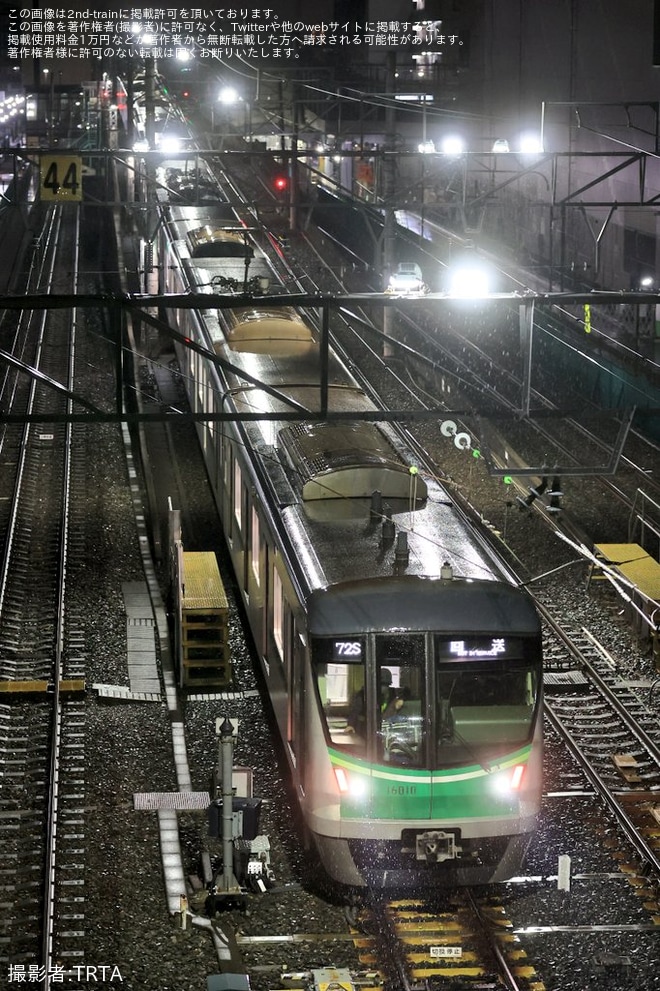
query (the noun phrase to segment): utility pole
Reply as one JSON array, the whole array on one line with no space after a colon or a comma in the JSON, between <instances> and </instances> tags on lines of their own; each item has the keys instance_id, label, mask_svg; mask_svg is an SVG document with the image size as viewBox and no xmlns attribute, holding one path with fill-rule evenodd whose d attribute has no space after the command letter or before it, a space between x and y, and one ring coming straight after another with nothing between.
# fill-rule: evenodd
<instances>
[{"instance_id":1,"label":"utility pole","mask_svg":"<svg viewBox=\"0 0 660 991\"><path fill-rule=\"evenodd\" d=\"M299 132L299 105L297 85L294 79L292 83L292 107L293 129L291 148L292 153L289 159L289 226L292 233L296 232L298 228L299 174L299 165L297 156Z\"/></svg>"},{"instance_id":2,"label":"utility pole","mask_svg":"<svg viewBox=\"0 0 660 991\"><path fill-rule=\"evenodd\" d=\"M155 61L152 57L145 60L145 136L149 146L149 150L155 150L156 144L155 137Z\"/></svg>"},{"instance_id":3,"label":"utility pole","mask_svg":"<svg viewBox=\"0 0 660 991\"><path fill-rule=\"evenodd\" d=\"M394 198L396 184L395 139L395 109L394 94L396 83L396 51L392 49L386 53L386 76L385 91L388 97L386 110L384 155L382 164L383 196L385 215L382 249L382 277L384 290L395 267L395 231ZM393 337L395 315L393 307L384 307L383 330L386 338ZM383 357L392 357L393 349L386 339L383 346Z\"/></svg>"},{"instance_id":4,"label":"utility pole","mask_svg":"<svg viewBox=\"0 0 660 991\"><path fill-rule=\"evenodd\" d=\"M150 152L156 149L155 99L156 71L155 58L147 58L145 62L145 135ZM158 221L158 212L156 208L156 170L152 159L149 155L146 162L146 183L145 198L147 202L145 221L144 238L151 244Z\"/></svg>"}]
</instances>

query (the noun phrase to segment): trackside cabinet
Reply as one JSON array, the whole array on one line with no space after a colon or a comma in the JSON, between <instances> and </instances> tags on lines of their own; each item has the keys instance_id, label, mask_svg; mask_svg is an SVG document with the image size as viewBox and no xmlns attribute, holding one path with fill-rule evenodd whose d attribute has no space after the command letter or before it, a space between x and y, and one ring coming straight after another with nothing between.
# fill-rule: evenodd
<instances>
[{"instance_id":1,"label":"trackside cabinet","mask_svg":"<svg viewBox=\"0 0 660 991\"><path fill-rule=\"evenodd\" d=\"M180 554L178 593L178 613L179 681L181 687L203 686L225 688L231 684L232 678L228 631L228 603L214 552L184 552Z\"/></svg>"}]
</instances>

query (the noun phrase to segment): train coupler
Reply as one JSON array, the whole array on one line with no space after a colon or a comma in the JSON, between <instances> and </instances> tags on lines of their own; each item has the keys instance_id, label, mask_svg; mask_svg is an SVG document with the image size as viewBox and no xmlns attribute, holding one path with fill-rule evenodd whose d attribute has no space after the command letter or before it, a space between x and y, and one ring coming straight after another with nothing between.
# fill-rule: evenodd
<instances>
[{"instance_id":1,"label":"train coupler","mask_svg":"<svg viewBox=\"0 0 660 991\"><path fill-rule=\"evenodd\" d=\"M425 860L429 863L433 863L457 859L462 850L456 843L456 837L454 833L440 830L430 830L425 832L417 834L415 838L416 848L416 860L421 861Z\"/></svg>"}]
</instances>

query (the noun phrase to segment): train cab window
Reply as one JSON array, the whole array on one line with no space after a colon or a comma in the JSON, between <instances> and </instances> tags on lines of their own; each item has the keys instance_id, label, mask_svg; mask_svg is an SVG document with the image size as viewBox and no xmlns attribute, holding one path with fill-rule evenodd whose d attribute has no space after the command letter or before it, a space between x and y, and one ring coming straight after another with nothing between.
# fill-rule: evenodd
<instances>
[{"instance_id":1,"label":"train cab window","mask_svg":"<svg viewBox=\"0 0 660 991\"><path fill-rule=\"evenodd\" d=\"M541 676L539 663L525 657L525 640L519 637L473 637L468 640L439 638L436 643L435 712L435 732L439 747L444 757L455 756L459 761L470 755L482 760L489 760L514 746L522 745L530 739L533 730Z\"/></svg>"},{"instance_id":2,"label":"train cab window","mask_svg":"<svg viewBox=\"0 0 660 991\"><path fill-rule=\"evenodd\" d=\"M356 756L366 756L367 744L367 714L365 664L365 643L362 637L317 639L311 644L317 690L330 744L337 749L348 751Z\"/></svg>"},{"instance_id":3,"label":"train cab window","mask_svg":"<svg viewBox=\"0 0 660 991\"><path fill-rule=\"evenodd\" d=\"M378 757L387 763L402 766L422 766L426 759L424 720L424 675L425 639L423 635L377 635L376 640L377 680L379 693L377 719Z\"/></svg>"}]
</instances>

